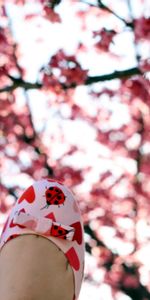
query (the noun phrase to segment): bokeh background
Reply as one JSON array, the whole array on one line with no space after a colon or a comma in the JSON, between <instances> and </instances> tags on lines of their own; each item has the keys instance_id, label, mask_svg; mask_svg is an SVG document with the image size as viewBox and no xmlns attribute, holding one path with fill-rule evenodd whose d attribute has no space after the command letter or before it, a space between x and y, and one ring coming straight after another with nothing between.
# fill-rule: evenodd
<instances>
[{"instance_id":1,"label":"bokeh background","mask_svg":"<svg viewBox=\"0 0 150 300\"><path fill-rule=\"evenodd\" d=\"M145 300L150 299L150 172L150 87L149 83L150 73L150 5L148 0L109 0L97 1L55 0L51 1L37 0L1 0L0 5L0 159L0 195L0 233L14 203L24 189L36 180L46 176L61 180L76 193L84 222L86 249L85 276L80 295L79 300Z\"/></svg>"}]
</instances>

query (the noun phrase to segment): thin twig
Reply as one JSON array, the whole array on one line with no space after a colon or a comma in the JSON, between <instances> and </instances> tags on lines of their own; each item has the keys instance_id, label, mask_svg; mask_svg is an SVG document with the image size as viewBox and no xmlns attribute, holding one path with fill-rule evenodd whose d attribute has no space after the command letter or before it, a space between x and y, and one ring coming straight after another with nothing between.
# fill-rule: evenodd
<instances>
[{"instance_id":1,"label":"thin twig","mask_svg":"<svg viewBox=\"0 0 150 300\"><path fill-rule=\"evenodd\" d=\"M125 25L131 28L133 28L133 24L132 22L128 22L123 18L121 17L112 10L107 6L104 4L103 3L103 2L98 0L98 5L93 4L83 1L81 1L81 2L90 6L97 7L99 8L107 11L123 22Z\"/></svg>"},{"instance_id":2,"label":"thin twig","mask_svg":"<svg viewBox=\"0 0 150 300\"><path fill-rule=\"evenodd\" d=\"M126 0L127 2L128 10L131 21L132 19L133 28L132 26L134 38L133 46L134 46L135 55L137 62L137 64L139 64L141 56L140 58L140 56L138 52L138 51L135 39L135 35L134 28L135 30L134 25L134 19L132 7L131 2L130 0Z\"/></svg>"},{"instance_id":3,"label":"thin twig","mask_svg":"<svg viewBox=\"0 0 150 300\"><path fill-rule=\"evenodd\" d=\"M33 131L33 134L31 138L29 138L30 139L30 143L33 144L34 149L36 153L44 158L44 163L43 167L48 170L48 176L53 176L54 174L53 168L48 164L48 158L47 153L46 153L42 150L41 143L40 139L36 131L33 120L32 115L32 114L29 103L29 96L26 90L24 90L24 95L26 102L26 106L28 110L28 114L30 125ZM27 136L24 136L25 139L26 137L28 141L28 137ZM38 143L35 142L38 141Z\"/></svg>"}]
</instances>

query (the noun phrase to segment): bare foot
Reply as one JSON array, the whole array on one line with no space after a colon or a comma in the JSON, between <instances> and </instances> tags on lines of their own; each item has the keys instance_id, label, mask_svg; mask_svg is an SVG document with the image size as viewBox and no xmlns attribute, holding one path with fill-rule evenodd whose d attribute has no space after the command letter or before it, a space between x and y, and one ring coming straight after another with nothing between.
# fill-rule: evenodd
<instances>
[{"instance_id":1,"label":"bare foot","mask_svg":"<svg viewBox=\"0 0 150 300\"><path fill-rule=\"evenodd\" d=\"M73 300L74 290L74 281L73 272L63 252L53 243L42 236L26 234L28 235L21 235L18 237L13 239L5 244L0 253L0 294L2 300L69 300Z\"/></svg>"}]
</instances>

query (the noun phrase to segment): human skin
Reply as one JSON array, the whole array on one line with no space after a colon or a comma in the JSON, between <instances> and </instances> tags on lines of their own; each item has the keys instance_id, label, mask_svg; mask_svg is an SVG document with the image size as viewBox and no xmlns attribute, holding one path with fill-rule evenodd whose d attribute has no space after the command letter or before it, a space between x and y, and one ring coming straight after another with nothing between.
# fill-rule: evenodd
<instances>
[{"instance_id":1,"label":"human skin","mask_svg":"<svg viewBox=\"0 0 150 300\"><path fill-rule=\"evenodd\" d=\"M54 243L43 237L38 235L32 235L29 234L25 235L21 235L11 240L5 244L0 253L0 298L4 300L73 300L74 290L74 281L72 268L70 266L67 259L64 254Z\"/></svg>"}]
</instances>

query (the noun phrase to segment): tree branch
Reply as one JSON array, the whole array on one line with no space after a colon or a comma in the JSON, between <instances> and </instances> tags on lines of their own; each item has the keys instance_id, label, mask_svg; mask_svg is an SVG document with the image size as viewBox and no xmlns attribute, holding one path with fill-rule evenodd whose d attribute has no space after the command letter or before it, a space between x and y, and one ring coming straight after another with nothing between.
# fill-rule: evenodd
<instances>
[{"instance_id":1,"label":"tree branch","mask_svg":"<svg viewBox=\"0 0 150 300\"><path fill-rule=\"evenodd\" d=\"M88 77L85 82L85 85L87 85L98 82L107 81L107 80L120 79L127 77L131 77L135 75L142 75L142 73L138 67L135 67L130 69L119 71L115 71L112 73L104 75L96 76L92 77Z\"/></svg>"},{"instance_id":2,"label":"tree branch","mask_svg":"<svg viewBox=\"0 0 150 300\"><path fill-rule=\"evenodd\" d=\"M101 241L97 238L94 232L90 227L89 224L85 224L87 225L84 225L84 232L86 233L93 239L97 242L97 246L101 246L106 247L106 245ZM91 253L91 251L87 251L90 253Z\"/></svg>"},{"instance_id":3,"label":"tree branch","mask_svg":"<svg viewBox=\"0 0 150 300\"><path fill-rule=\"evenodd\" d=\"M58 5L61 3L61 0L53 0L50 2L49 0L48 7L49 5L52 9L56 8L54 7Z\"/></svg>"},{"instance_id":4,"label":"tree branch","mask_svg":"<svg viewBox=\"0 0 150 300\"><path fill-rule=\"evenodd\" d=\"M10 92L14 90L19 87L26 89L24 90L34 89L38 89L42 87L42 84L35 82L37 83L32 83L23 81L21 78L15 78L10 75L6 75L13 81L13 84L0 89L0 93L5 92Z\"/></svg>"},{"instance_id":5,"label":"tree branch","mask_svg":"<svg viewBox=\"0 0 150 300\"><path fill-rule=\"evenodd\" d=\"M107 81L115 79L121 79L127 77L131 77L135 75L142 75L142 73L138 67L135 67L130 69L119 71L114 71L113 73L97 76L90 77L89 75L84 83L85 85L89 85L94 83ZM14 83L10 86L7 86L3 88L0 89L0 93L5 92L9 92L14 90L19 87L21 87L25 89L25 90L34 89L40 89L43 85L39 83L34 83L26 82L19 78L20 79L17 79L9 75L8 76L13 82ZM78 85L76 84L75 83L69 86L62 84L63 89L74 88Z\"/></svg>"}]
</instances>

